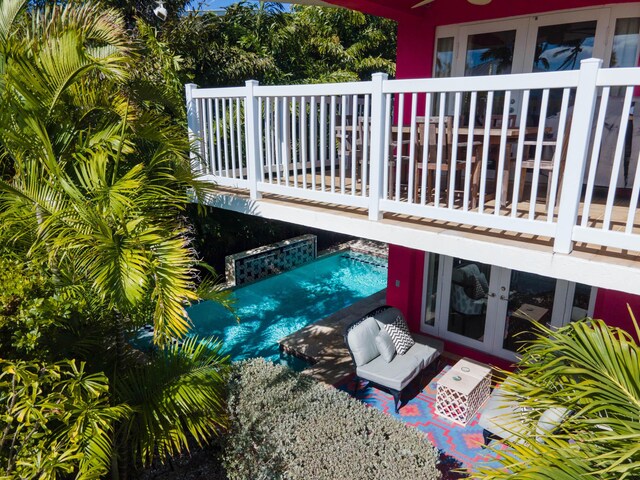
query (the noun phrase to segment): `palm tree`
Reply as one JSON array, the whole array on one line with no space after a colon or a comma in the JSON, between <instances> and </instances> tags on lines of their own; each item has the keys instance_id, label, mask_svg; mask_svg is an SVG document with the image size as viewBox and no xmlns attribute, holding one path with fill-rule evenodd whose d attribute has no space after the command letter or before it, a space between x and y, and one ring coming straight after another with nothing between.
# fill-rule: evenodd
<instances>
[{"instance_id":1,"label":"palm tree","mask_svg":"<svg viewBox=\"0 0 640 480\"><path fill-rule=\"evenodd\" d=\"M3 161L11 166L13 177L0 183L0 238L18 247L29 246L26 255L45 255L60 273L78 283L79 278L110 309L124 316L131 315L147 301L155 304L153 318L159 343L186 333L189 323L184 308L186 303L197 299L193 289L195 256L189 245L186 228L175 218L188 202L187 187L201 193L204 187L193 178L189 168L188 145L181 129L163 116L139 104L127 88L128 70L134 70L135 50L117 13L89 3L80 6L52 7L33 14L33 27L20 26L24 18L17 14L25 1L4 0L3 9L10 12L0 25L3 97L0 114Z\"/></svg>"},{"instance_id":2,"label":"palm tree","mask_svg":"<svg viewBox=\"0 0 640 480\"><path fill-rule=\"evenodd\" d=\"M37 9L26 8L27 0L0 0L0 151L3 176L0 180L0 241L25 261L45 260L62 294L87 297L92 306L87 313L102 310L100 321L110 327L108 341L86 358L92 371L104 370L117 392L109 394L111 405L132 406L112 439L117 443L110 472L115 476L132 461L130 453L122 450L133 443L138 463L147 463L156 450L162 459L186 448L188 435L202 444L224 424L220 398L228 360L194 338L181 347L168 345L174 338L183 336L191 325L185 307L203 296L195 289L197 256L190 244L189 227L180 219L191 193L196 198L208 189L191 173L188 141L183 127L165 114L164 104L149 93L150 84L136 84L140 45L128 35L122 17L115 11L93 3L68 3ZM153 321L158 354L150 358L130 356L124 333L149 318ZM206 294L228 304L228 297L214 289ZM103 456L110 445L102 445L102 451L84 453Z\"/></svg>"},{"instance_id":3,"label":"palm tree","mask_svg":"<svg viewBox=\"0 0 640 480\"><path fill-rule=\"evenodd\" d=\"M558 480L582 478L589 479L612 479L637 478L640 474L640 349L636 339L623 330L608 326L601 320L585 319L555 331L541 326L540 336L525 349L517 373L509 374L508 391L517 397L521 405L526 428L517 433L518 440L506 443L510 449L500 452L504 469L481 469L480 479L505 479L509 478ZM543 411L553 407L561 407L571 412L556 431L545 435L535 429ZM640 337L640 330L632 314L636 332L636 338Z\"/></svg>"}]
</instances>

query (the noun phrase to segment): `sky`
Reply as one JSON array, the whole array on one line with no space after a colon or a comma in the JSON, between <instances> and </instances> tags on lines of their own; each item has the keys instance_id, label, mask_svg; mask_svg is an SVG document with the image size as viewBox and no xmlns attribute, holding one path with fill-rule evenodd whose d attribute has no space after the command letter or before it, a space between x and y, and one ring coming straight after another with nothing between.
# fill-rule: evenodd
<instances>
[{"instance_id":1,"label":"sky","mask_svg":"<svg viewBox=\"0 0 640 480\"><path fill-rule=\"evenodd\" d=\"M205 3L206 6L211 9L217 9L226 7L234 3L238 3L239 0L206 0Z\"/></svg>"}]
</instances>

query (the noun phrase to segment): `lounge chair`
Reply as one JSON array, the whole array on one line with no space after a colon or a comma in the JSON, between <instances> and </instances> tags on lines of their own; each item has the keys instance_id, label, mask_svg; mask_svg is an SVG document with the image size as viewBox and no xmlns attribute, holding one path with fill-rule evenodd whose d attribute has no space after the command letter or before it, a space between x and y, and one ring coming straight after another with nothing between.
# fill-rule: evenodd
<instances>
[{"instance_id":1,"label":"lounge chair","mask_svg":"<svg viewBox=\"0 0 640 480\"><path fill-rule=\"evenodd\" d=\"M501 439L517 443L523 443L522 435L527 433L526 424L527 407L522 406L512 394L506 393L504 388L496 387L493 391L488 401L481 411L481 415L478 423L483 429L484 444L488 445L492 439ZM539 442L545 434L555 431L568 414L568 409L561 407L553 407L543 411L537 423L535 434Z\"/></svg>"},{"instance_id":2,"label":"lounge chair","mask_svg":"<svg viewBox=\"0 0 640 480\"><path fill-rule=\"evenodd\" d=\"M443 341L416 334L409 334L413 343L403 354L397 353L404 350L390 347L388 329L384 325L392 325L397 322L399 317L403 323L404 318L400 310L389 306L385 306L375 310L349 325L345 331L344 337L356 369L354 397L357 392L360 378L379 388L389 390L394 398L396 414L398 413L402 392L408 384L427 367L433 364L443 351Z\"/></svg>"}]
</instances>

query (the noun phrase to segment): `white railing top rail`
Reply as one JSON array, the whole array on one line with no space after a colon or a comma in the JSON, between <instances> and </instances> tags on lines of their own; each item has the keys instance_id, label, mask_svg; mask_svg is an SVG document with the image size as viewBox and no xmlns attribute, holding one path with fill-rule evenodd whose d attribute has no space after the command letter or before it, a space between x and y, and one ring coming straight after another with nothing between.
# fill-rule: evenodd
<instances>
[{"instance_id":1,"label":"white railing top rail","mask_svg":"<svg viewBox=\"0 0 640 480\"><path fill-rule=\"evenodd\" d=\"M561 72L549 72L484 76L420 79L387 80L383 82L383 93L410 93L443 92L448 93L478 91L512 90L510 91L576 87L578 83L579 71L563 71Z\"/></svg>"},{"instance_id":2,"label":"white railing top rail","mask_svg":"<svg viewBox=\"0 0 640 480\"><path fill-rule=\"evenodd\" d=\"M599 69L596 84L598 86L625 86L640 85L640 68L636 67L632 68L619 68Z\"/></svg>"},{"instance_id":3,"label":"white railing top rail","mask_svg":"<svg viewBox=\"0 0 640 480\"><path fill-rule=\"evenodd\" d=\"M193 89L193 98L233 98L240 97L244 98L247 93L247 89L244 85L243 87L230 87L208 88L197 88Z\"/></svg>"},{"instance_id":4,"label":"white railing top rail","mask_svg":"<svg viewBox=\"0 0 640 480\"><path fill-rule=\"evenodd\" d=\"M373 90L373 84L369 81L363 81L359 82L339 83L308 84L269 86L259 86L254 89L255 95L259 97L276 97L313 96L348 95L354 95L371 94Z\"/></svg>"}]
</instances>

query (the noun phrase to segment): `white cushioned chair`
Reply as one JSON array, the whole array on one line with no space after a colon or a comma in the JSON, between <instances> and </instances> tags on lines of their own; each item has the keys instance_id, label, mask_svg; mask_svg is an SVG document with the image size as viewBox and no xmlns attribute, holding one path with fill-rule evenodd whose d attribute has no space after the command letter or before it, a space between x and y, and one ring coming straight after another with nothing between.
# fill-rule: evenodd
<instances>
[{"instance_id":1,"label":"white cushioned chair","mask_svg":"<svg viewBox=\"0 0 640 480\"><path fill-rule=\"evenodd\" d=\"M443 351L443 342L426 336L410 334L415 343L402 355L392 354L379 348L384 342L376 339L384 329L384 325L393 323L398 316L403 317L401 311L394 307L386 306L375 310L349 325L345 331L344 337L356 369L354 397L357 392L360 379L365 380L377 387L389 390L394 397L396 414L398 410L402 392L407 385L427 367L433 364Z\"/></svg>"},{"instance_id":2,"label":"white cushioned chair","mask_svg":"<svg viewBox=\"0 0 640 480\"><path fill-rule=\"evenodd\" d=\"M493 390L487 403L481 411L481 415L478 423L483 429L484 442L486 446L494 438L499 438L518 443L522 443L521 434L525 433L525 422L526 409L512 395L505 393L504 388L498 387ZM564 407L552 407L543 412L536 426L536 435L539 439L546 434L555 430L570 412Z\"/></svg>"}]
</instances>

